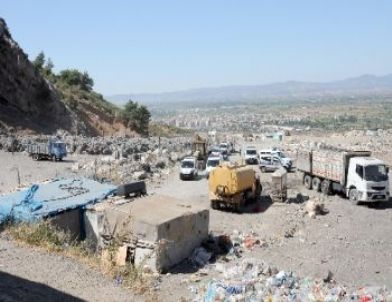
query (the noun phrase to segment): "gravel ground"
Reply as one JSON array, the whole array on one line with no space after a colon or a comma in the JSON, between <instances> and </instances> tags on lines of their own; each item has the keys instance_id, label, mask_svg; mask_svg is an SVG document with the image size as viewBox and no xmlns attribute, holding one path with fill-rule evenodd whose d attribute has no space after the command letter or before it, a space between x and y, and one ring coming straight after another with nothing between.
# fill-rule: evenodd
<instances>
[{"instance_id":1,"label":"gravel ground","mask_svg":"<svg viewBox=\"0 0 392 302\"><path fill-rule=\"evenodd\" d=\"M267 242L268 246L244 252L243 257L258 258L280 269L287 271L291 270L303 277L320 278L326 278L330 270L333 274L334 279L339 283L353 290L364 286L385 286L392 290L392 235L390 231L392 224L392 203L387 203L374 207L368 205L354 206L348 200L338 196L324 197L319 194L304 188L301 184L300 173L289 173L289 197L292 201L296 201L299 192L305 199L321 197L329 213L312 220L304 211L305 203L295 202L288 204L275 203L271 204L265 196L259 204L247 206L243 214L234 213L218 210L210 210L210 230L216 234L232 234L234 229L247 234L253 231L258 234L258 238ZM160 188L155 190L159 193L183 199L191 203L199 203L208 207L207 181L204 177L196 181L180 181L176 175ZM168 293L175 292L177 297L189 297L188 285L197 286L198 283L183 283L192 275L179 273L173 273L163 278L161 296L162 300L170 299ZM205 282L215 276L214 265L207 267L208 275L201 277L201 282ZM267 190L271 173L260 174L262 183ZM285 234L291 234L287 239ZM183 271L180 267L176 271Z\"/></svg>"},{"instance_id":2,"label":"gravel ground","mask_svg":"<svg viewBox=\"0 0 392 302\"><path fill-rule=\"evenodd\" d=\"M254 231L259 238L267 242L268 247L258 247L251 251L244 251L243 257L258 257L282 270L292 270L301 276L325 278L330 270L338 282L351 288L355 288L367 285L386 286L392 290L392 235L390 231L392 223L392 204L386 203L376 208L367 206L352 206L349 201L338 196L331 196L324 199L328 214L311 219L304 212L304 203L296 202L288 204L271 204L265 196L258 204L248 206L243 214L214 210L210 210L210 230L216 234L230 234L235 230L247 233ZM134 301L129 292L116 286L112 280L108 280L99 273L74 260L24 247L18 247L3 238L0 242L0 271L31 282L37 282L68 295L91 301ZM70 157L68 162L59 163L45 162L34 162L24 154L0 153L2 168L0 175L0 193L7 192L16 186L16 173L11 169L18 165L23 183L42 180L58 175L66 175L71 173L69 168L78 157ZM167 179L149 189L150 193L157 193L182 199L190 203L198 203L209 208L207 180L203 177L195 181L180 181L176 172ZM188 288L189 285L199 285L188 280L194 276L185 265L180 265L169 274L163 275L158 297L159 301L178 301L182 297L189 301L194 295ZM300 183L300 176L295 173L289 173L289 196L294 202L298 193L311 198L319 195L312 191L307 191ZM213 264L206 267L207 275L200 277L202 282L206 282L216 274ZM261 180L267 190L271 174L262 174ZM15 288L15 294L23 292L23 288ZM8 299L8 301L16 301L21 299ZM0 287L4 297L4 292L4 287ZM287 238L288 233L292 234Z\"/></svg>"}]
</instances>

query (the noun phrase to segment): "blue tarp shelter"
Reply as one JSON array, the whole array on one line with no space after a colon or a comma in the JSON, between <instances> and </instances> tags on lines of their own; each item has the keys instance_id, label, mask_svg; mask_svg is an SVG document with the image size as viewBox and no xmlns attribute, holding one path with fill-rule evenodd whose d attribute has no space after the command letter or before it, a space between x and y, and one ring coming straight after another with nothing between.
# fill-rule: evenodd
<instances>
[{"instance_id":1,"label":"blue tarp shelter","mask_svg":"<svg viewBox=\"0 0 392 302\"><path fill-rule=\"evenodd\" d=\"M116 192L116 186L109 184L104 184L90 179L82 178L72 178L70 179L57 179L50 182L33 186L26 190L20 191L3 196L0 196L0 224L8 220L20 222L33 222L42 218L56 215L61 212L73 209L82 208L89 204L97 203Z\"/></svg>"}]
</instances>

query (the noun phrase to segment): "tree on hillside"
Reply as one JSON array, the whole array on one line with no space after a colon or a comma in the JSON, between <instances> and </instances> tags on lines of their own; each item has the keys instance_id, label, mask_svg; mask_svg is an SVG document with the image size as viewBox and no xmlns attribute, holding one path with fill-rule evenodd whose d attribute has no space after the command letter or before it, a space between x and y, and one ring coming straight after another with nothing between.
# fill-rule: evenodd
<instances>
[{"instance_id":1,"label":"tree on hillside","mask_svg":"<svg viewBox=\"0 0 392 302\"><path fill-rule=\"evenodd\" d=\"M32 63L33 63L33 65L37 70L41 71L45 63L45 55L43 51L41 51L37 56Z\"/></svg>"},{"instance_id":2,"label":"tree on hillside","mask_svg":"<svg viewBox=\"0 0 392 302\"><path fill-rule=\"evenodd\" d=\"M67 69L60 72L59 77L60 80L70 86L79 86L81 89L89 92L92 91L92 86L93 88L94 83L93 79L89 76L87 72L85 72L81 73L81 72L75 69Z\"/></svg>"},{"instance_id":3,"label":"tree on hillside","mask_svg":"<svg viewBox=\"0 0 392 302\"><path fill-rule=\"evenodd\" d=\"M140 105L136 102L129 100L126 104L123 111L123 116L126 124L130 128L143 135L148 135L148 129L151 116L149 111L146 106Z\"/></svg>"},{"instance_id":4,"label":"tree on hillside","mask_svg":"<svg viewBox=\"0 0 392 302\"><path fill-rule=\"evenodd\" d=\"M149 133L149 125L151 117L151 115L149 111L146 106L142 105L138 108L138 116L140 133L144 135L148 135Z\"/></svg>"}]
</instances>

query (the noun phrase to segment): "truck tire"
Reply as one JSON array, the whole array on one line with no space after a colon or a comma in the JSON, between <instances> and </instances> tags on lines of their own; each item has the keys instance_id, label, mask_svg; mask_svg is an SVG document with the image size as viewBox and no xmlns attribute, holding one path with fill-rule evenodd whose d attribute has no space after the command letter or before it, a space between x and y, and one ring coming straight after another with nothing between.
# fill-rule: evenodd
<instances>
[{"instance_id":1,"label":"truck tire","mask_svg":"<svg viewBox=\"0 0 392 302\"><path fill-rule=\"evenodd\" d=\"M321 188L321 181L318 177L314 177L312 180L312 186L315 191L320 192Z\"/></svg>"},{"instance_id":2,"label":"truck tire","mask_svg":"<svg viewBox=\"0 0 392 302\"><path fill-rule=\"evenodd\" d=\"M261 168L261 172L264 173L266 173L266 167L262 166Z\"/></svg>"},{"instance_id":3,"label":"truck tire","mask_svg":"<svg viewBox=\"0 0 392 302\"><path fill-rule=\"evenodd\" d=\"M219 208L218 203L217 201L213 200L210 201L211 205L211 208L214 209L218 209Z\"/></svg>"},{"instance_id":4,"label":"truck tire","mask_svg":"<svg viewBox=\"0 0 392 302\"><path fill-rule=\"evenodd\" d=\"M323 180L321 183L321 192L325 195L330 195L331 193L331 182L327 180Z\"/></svg>"},{"instance_id":5,"label":"truck tire","mask_svg":"<svg viewBox=\"0 0 392 302\"><path fill-rule=\"evenodd\" d=\"M236 203L238 204L233 204L233 208L234 212L241 214L242 212L242 204L240 203Z\"/></svg>"},{"instance_id":6,"label":"truck tire","mask_svg":"<svg viewBox=\"0 0 392 302\"><path fill-rule=\"evenodd\" d=\"M36 161L40 160L39 154L34 154L33 157L34 160Z\"/></svg>"},{"instance_id":7,"label":"truck tire","mask_svg":"<svg viewBox=\"0 0 392 302\"><path fill-rule=\"evenodd\" d=\"M350 202L354 205L358 205L359 204L358 197L358 193L357 189L353 188L354 189L350 189L349 194L349 198Z\"/></svg>"},{"instance_id":8,"label":"truck tire","mask_svg":"<svg viewBox=\"0 0 392 302\"><path fill-rule=\"evenodd\" d=\"M312 179L310 175L305 175L304 178L304 186L309 190L313 189L312 188Z\"/></svg>"}]
</instances>

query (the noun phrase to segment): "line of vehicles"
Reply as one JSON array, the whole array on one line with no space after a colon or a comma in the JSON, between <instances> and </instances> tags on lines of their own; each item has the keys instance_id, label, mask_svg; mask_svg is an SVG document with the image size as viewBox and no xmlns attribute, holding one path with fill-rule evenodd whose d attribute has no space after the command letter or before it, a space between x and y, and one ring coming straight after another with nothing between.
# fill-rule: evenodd
<instances>
[{"instance_id":1,"label":"line of vehicles","mask_svg":"<svg viewBox=\"0 0 392 302\"><path fill-rule=\"evenodd\" d=\"M262 172L272 172L282 167L286 169L287 171L291 171L293 167L293 160L287 156L280 150L276 148L264 149L257 151L256 147L252 146L247 146L245 149L243 154L245 163L251 165L258 164Z\"/></svg>"},{"instance_id":2,"label":"line of vehicles","mask_svg":"<svg viewBox=\"0 0 392 302\"><path fill-rule=\"evenodd\" d=\"M205 174L207 178L208 178L211 171L220 165L224 162L229 160L230 155L235 152L233 144L227 142L223 142L218 145L212 146L207 152L204 147L205 153L206 154L200 155L204 152L200 152L200 147L195 147L194 150L197 150L194 156L187 157L182 160L180 167L180 174L179 176L181 180L193 180L198 178L199 172L200 167L205 168ZM201 139L197 138L199 143L201 143Z\"/></svg>"},{"instance_id":3,"label":"line of vehicles","mask_svg":"<svg viewBox=\"0 0 392 302\"><path fill-rule=\"evenodd\" d=\"M302 174L303 185L308 189L317 191L327 195L338 193L349 199L354 205L362 202L373 203L389 201L390 196L389 181L389 167L385 162L372 157L370 151L355 151L339 149L319 149L315 150L299 150L296 159L296 170ZM209 177L209 194L212 208L231 207L237 211L249 200L257 199L261 192L261 186L255 171L250 165L258 164L262 172L274 171L282 167L289 171L293 169L293 160L287 156L278 148L258 150L252 146L246 147L243 151L244 164L230 164L224 160L234 151L229 149L227 143L214 147L209 151L205 166L207 179ZM181 179L197 177L198 173L196 158L189 157L184 159L181 166ZM222 151L226 151L226 157L224 155Z\"/></svg>"}]
</instances>

